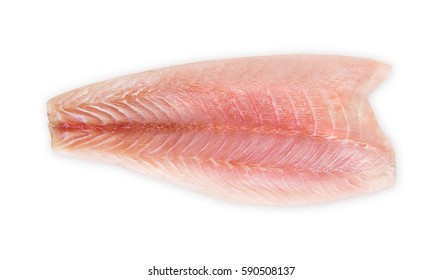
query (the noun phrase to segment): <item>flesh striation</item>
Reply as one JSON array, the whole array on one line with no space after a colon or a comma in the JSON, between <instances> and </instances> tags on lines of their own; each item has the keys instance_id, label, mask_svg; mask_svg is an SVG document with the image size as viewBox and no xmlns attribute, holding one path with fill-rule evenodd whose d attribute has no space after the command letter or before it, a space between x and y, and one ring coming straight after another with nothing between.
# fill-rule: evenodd
<instances>
[{"instance_id":1,"label":"flesh striation","mask_svg":"<svg viewBox=\"0 0 442 280\"><path fill-rule=\"evenodd\" d=\"M101 82L74 90L51 99L48 103L48 111L53 149L76 156L114 163L218 197L241 202L283 205L294 205L323 202L375 191L392 185L395 175L394 152L388 140L380 129L366 97L388 74L390 66L372 60L337 56L303 55L246 58L196 63L149 71Z\"/></svg>"}]
</instances>

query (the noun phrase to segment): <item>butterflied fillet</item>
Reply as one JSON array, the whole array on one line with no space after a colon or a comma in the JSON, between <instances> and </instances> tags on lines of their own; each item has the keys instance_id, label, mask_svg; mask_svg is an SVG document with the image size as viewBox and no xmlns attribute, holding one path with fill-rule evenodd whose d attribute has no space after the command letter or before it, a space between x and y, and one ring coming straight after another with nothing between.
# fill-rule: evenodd
<instances>
[{"instance_id":1,"label":"butterflied fillet","mask_svg":"<svg viewBox=\"0 0 442 280\"><path fill-rule=\"evenodd\" d=\"M143 72L86 86L55 97L48 102L48 112L53 149L76 156L114 163L218 197L241 202L289 205L324 202L376 191L392 184L395 176L395 163L393 149L379 127L366 97L388 74L389 66L372 60L337 56L305 55L244 58L196 63Z\"/></svg>"}]
</instances>

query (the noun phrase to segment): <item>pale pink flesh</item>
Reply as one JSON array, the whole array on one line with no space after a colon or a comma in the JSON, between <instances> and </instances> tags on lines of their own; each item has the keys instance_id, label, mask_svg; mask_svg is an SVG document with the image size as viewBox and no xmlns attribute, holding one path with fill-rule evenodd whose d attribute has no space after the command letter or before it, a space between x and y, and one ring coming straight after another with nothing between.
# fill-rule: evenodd
<instances>
[{"instance_id":1,"label":"pale pink flesh","mask_svg":"<svg viewBox=\"0 0 442 280\"><path fill-rule=\"evenodd\" d=\"M246 58L189 64L145 72L94 84L59 95L48 102L48 111L53 149L77 156L116 163L214 196L236 201L282 205L306 204L333 200L379 190L392 184L395 176L394 151L379 127L367 100L367 96L388 74L389 66L372 60L337 56L303 55L283 56Z\"/></svg>"}]
</instances>

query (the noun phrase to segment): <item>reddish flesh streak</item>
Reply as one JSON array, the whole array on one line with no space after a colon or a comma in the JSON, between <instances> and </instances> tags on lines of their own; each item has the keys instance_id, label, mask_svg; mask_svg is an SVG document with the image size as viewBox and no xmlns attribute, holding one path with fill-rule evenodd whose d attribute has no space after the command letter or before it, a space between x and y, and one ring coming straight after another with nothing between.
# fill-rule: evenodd
<instances>
[{"instance_id":1,"label":"reddish flesh streak","mask_svg":"<svg viewBox=\"0 0 442 280\"><path fill-rule=\"evenodd\" d=\"M126 123L121 123L102 125L91 125L84 123L65 123L54 125L53 124L52 129L63 131L90 131L111 132L126 131L130 130L135 131L181 131L187 128L190 129L199 130L204 128L204 126L190 125L183 126L182 124L174 123L163 124L155 123L136 123L124 122Z\"/></svg>"}]
</instances>

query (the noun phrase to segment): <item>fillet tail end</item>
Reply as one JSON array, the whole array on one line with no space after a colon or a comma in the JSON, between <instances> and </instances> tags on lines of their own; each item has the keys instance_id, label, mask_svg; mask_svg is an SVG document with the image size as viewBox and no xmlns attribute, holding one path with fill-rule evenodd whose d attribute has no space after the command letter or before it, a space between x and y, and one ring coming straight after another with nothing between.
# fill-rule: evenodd
<instances>
[{"instance_id":1,"label":"fillet tail end","mask_svg":"<svg viewBox=\"0 0 442 280\"><path fill-rule=\"evenodd\" d=\"M376 62L377 66L373 72L371 76L358 92L363 96L367 96L377 88L388 76L391 71L392 66L388 64L379 62Z\"/></svg>"}]
</instances>

